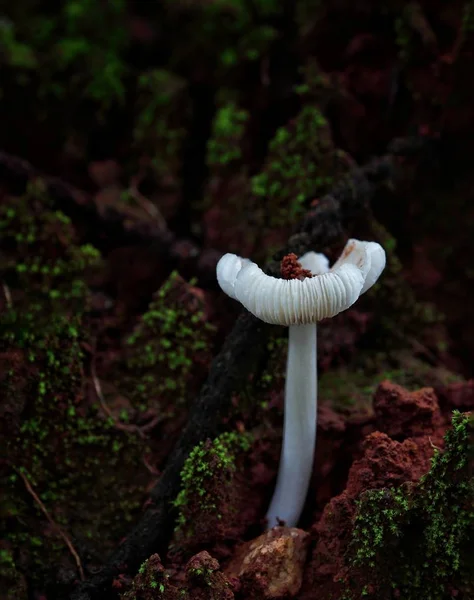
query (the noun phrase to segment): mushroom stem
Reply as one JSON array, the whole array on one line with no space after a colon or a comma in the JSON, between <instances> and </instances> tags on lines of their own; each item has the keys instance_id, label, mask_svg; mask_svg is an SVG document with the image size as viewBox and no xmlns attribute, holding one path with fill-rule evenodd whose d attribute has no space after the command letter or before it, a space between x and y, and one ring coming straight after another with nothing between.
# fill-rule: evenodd
<instances>
[{"instance_id":1,"label":"mushroom stem","mask_svg":"<svg viewBox=\"0 0 474 600\"><path fill-rule=\"evenodd\" d=\"M281 458L276 488L267 513L268 528L278 525L279 520L284 521L288 527L296 526L304 505L311 477L316 438L317 404L317 359L316 324L289 325L289 340L285 391L284 426Z\"/></svg>"}]
</instances>

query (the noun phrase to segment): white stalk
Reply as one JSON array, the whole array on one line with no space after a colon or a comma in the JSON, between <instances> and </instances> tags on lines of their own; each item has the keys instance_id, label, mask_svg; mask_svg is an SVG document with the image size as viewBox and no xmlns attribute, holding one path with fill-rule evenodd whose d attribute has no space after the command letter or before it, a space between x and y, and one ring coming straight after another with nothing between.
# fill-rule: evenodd
<instances>
[{"instance_id":1,"label":"white stalk","mask_svg":"<svg viewBox=\"0 0 474 600\"><path fill-rule=\"evenodd\" d=\"M290 526L296 525L303 509L311 476L316 437L317 403L317 373L316 322L322 319L334 316L347 309L366 291L375 283L385 266L385 252L379 244L351 239L347 243L340 257L330 270L328 260L325 255L309 252L298 259L302 267L311 271L313 277L285 280L268 276L253 262L233 254L224 254L217 266L217 279L224 292L238 301L255 316L265 322L289 326L289 339L285 395L283 440L280 465L275 492L267 516L269 527L273 527L280 519Z\"/></svg>"},{"instance_id":2,"label":"white stalk","mask_svg":"<svg viewBox=\"0 0 474 600\"><path fill-rule=\"evenodd\" d=\"M317 357L316 324L290 325L285 391L284 422L283 438L279 470L276 487L267 515L269 529L278 524L278 520L285 521L286 525L291 527L296 526L302 511L307 494L312 471L316 437L317 407Z\"/></svg>"}]
</instances>

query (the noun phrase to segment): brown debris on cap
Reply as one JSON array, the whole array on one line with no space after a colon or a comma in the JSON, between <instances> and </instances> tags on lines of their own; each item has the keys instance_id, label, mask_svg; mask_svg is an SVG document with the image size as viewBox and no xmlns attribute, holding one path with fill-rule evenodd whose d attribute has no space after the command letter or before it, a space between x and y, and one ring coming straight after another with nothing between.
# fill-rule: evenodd
<instances>
[{"instance_id":1,"label":"brown debris on cap","mask_svg":"<svg viewBox=\"0 0 474 600\"><path fill-rule=\"evenodd\" d=\"M310 270L304 269L298 261L297 254L291 253L282 258L280 269L283 280L284 279L290 280L291 279L297 279L302 280L306 278L311 278L312 274Z\"/></svg>"},{"instance_id":2,"label":"brown debris on cap","mask_svg":"<svg viewBox=\"0 0 474 600\"><path fill-rule=\"evenodd\" d=\"M303 570L306 559L309 541L309 534L297 528L281 527L275 527L257 538L243 545L227 568L225 573L230 577L237 577L240 581L242 591L244 596L257 600L267 600L286 597L294 597L299 591L302 584Z\"/></svg>"}]
</instances>

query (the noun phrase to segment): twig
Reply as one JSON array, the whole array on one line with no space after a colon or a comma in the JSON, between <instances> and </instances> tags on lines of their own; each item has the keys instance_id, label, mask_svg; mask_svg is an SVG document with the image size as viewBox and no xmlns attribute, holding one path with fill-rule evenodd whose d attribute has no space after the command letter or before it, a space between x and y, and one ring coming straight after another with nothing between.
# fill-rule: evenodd
<instances>
[{"instance_id":1,"label":"twig","mask_svg":"<svg viewBox=\"0 0 474 600\"><path fill-rule=\"evenodd\" d=\"M10 290L7 284L3 282L2 283L2 287L5 299L7 306L10 310L13 304L12 302L12 298Z\"/></svg>"},{"instance_id":2,"label":"twig","mask_svg":"<svg viewBox=\"0 0 474 600\"><path fill-rule=\"evenodd\" d=\"M0 150L0 178L8 184L14 194L24 194L28 181L40 178L45 183L48 194L62 211L77 222L83 222L91 238L91 242L100 247L104 247L104 235L109 247L118 247L129 244L138 243L152 243L158 252L167 252L175 238L174 234L155 220L131 219L130 214L121 211L115 207L107 206L105 210L97 204L95 197L80 190L56 177L51 177L46 175L26 161Z\"/></svg>"},{"instance_id":3,"label":"twig","mask_svg":"<svg viewBox=\"0 0 474 600\"><path fill-rule=\"evenodd\" d=\"M21 470L14 467L16 472L19 474L23 481L27 490L39 507L50 524L59 534L68 548L76 563L79 573L82 582L85 578L81 560L71 541L68 536L58 524L51 517L43 503L34 490L25 474Z\"/></svg>"},{"instance_id":4,"label":"twig","mask_svg":"<svg viewBox=\"0 0 474 600\"><path fill-rule=\"evenodd\" d=\"M131 196L141 207L156 223L158 227L161 231L167 231L167 225L166 221L158 207L140 192L138 188L138 181L140 177L140 172L132 181L129 190Z\"/></svg>"},{"instance_id":5,"label":"twig","mask_svg":"<svg viewBox=\"0 0 474 600\"><path fill-rule=\"evenodd\" d=\"M151 474L156 477L160 475L160 471L150 464L146 455L143 455L142 460L142 461L144 465Z\"/></svg>"},{"instance_id":6,"label":"twig","mask_svg":"<svg viewBox=\"0 0 474 600\"><path fill-rule=\"evenodd\" d=\"M113 422L116 429L137 434L143 439L145 438L145 433L153 429L163 418L156 414L150 421L141 427L134 424L127 424L120 421L112 412L107 404L103 394L99 378L97 377L95 367L95 361L92 359L91 368L91 377L96 395L98 399L102 409Z\"/></svg>"},{"instance_id":7,"label":"twig","mask_svg":"<svg viewBox=\"0 0 474 600\"><path fill-rule=\"evenodd\" d=\"M248 375L265 356L268 327L248 312L243 312L212 363L207 380L191 409L188 422L169 458L162 475L151 494L152 505L143 513L142 517L126 539L112 555L99 573L79 586L72 594L72 600L104 599L115 597L110 584L126 563L129 572L135 571L152 553L165 551L174 528L174 515L172 502L180 490L180 472L188 455L197 444L207 438L214 438L222 431L224 418L231 411L232 395L240 390L248 379ZM398 140L391 145L391 153L369 163L366 167L355 169L310 211L288 243L267 267L266 272L279 276L279 260L291 251L300 256L310 249L321 248L339 239L344 226L363 214L376 192L389 183L395 183L399 174L399 156L417 155L429 145L431 141L418 138L409 138L404 140Z\"/></svg>"}]
</instances>

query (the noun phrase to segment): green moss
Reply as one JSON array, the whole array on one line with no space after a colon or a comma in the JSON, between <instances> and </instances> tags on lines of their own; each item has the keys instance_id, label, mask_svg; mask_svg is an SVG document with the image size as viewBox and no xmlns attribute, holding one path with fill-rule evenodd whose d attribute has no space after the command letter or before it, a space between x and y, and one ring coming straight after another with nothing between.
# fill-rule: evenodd
<instances>
[{"instance_id":1,"label":"green moss","mask_svg":"<svg viewBox=\"0 0 474 600\"><path fill-rule=\"evenodd\" d=\"M7 65L11 68L19 68L28 71L36 67L35 79L37 98L49 100L57 98L77 100L78 96L91 100L104 110L113 104L123 102L125 95L124 79L127 71L123 56L129 41L125 25L126 13L126 4L124 0L115 0L104 5L90 0L65 0L59 10L52 12L46 11L34 5L27 10L28 19L24 18L25 9L24 2L8 8L10 20L1 26L0 42L7 50ZM108 27L103 27L105 21Z\"/></svg>"},{"instance_id":2,"label":"green moss","mask_svg":"<svg viewBox=\"0 0 474 600\"><path fill-rule=\"evenodd\" d=\"M139 152L148 156L155 175L161 179L166 177L168 182L170 177L177 181L181 164L183 144L190 115L190 102L188 96L187 86L184 80L170 72L162 69L156 69L141 74L138 78L137 85L136 118L133 132L134 146Z\"/></svg>"},{"instance_id":3,"label":"green moss","mask_svg":"<svg viewBox=\"0 0 474 600\"><path fill-rule=\"evenodd\" d=\"M267 343L267 358L265 367L257 380L250 382L249 386L241 392L239 405L244 413L251 415L260 410L266 411L268 407L268 401L274 391L281 389L284 385L286 360L288 345L287 328L272 328L271 336ZM263 415L259 414L255 416L255 422L261 422L263 419Z\"/></svg>"},{"instance_id":4,"label":"green moss","mask_svg":"<svg viewBox=\"0 0 474 600\"><path fill-rule=\"evenodd\" d=\"M309 101L319 106L324 107L327 105L328 101L338 95L338 92L330 78L321 68L316 60L312 57L300 70L301 74L303 78L303 82L295 87L295 92L302 97L305 101Z\"/></svg>"},{"instance_id":5,"label":"green moss","mask_svg":"<svg viewBox=\"0 0 474 600\"><path fill-rule=\"evenodd\" d=\"M218 110L214 119L211 137L208 142L207 149L207 163L211 168L221 166L227 165L241 158L242 154L241 149L241 144L245 131L245 126L249 117L248 111L239 109L234 102L229 102L223 106Z\"/></svg>"},{"instance_id":6,"label":"green moss","mask_svg":"<svg viewBox=\"0 0 474 600\"><path fill-rule=\"evenodd\" d=\"M462 31L465 36L474 32L474 2L471 0L469 0L464 3L462 18Z\"/></svg>"},{"instance_id":7,"label":"green moss","mask_svg":"<svg viewBox=\"0 0 474 600\"><path fill-rule=\"evenodd\" d=\"M54 209L43 182L39 179L31 182L24 196L20 198L10 198L0 206L0 233L5 250L0 257L0 268L2 272L3 281L19 291L22 296L31 295L31 301L28 305L28 314L22 315L30 320L46 318L50 312L61 313L64 306L73 307L78 311L83 311L87 287L84 281L84 272L99 264L100 255L96 249L89 245L78 245L74 243L74 231L68 217L61 212ZM14 299L11 315L15 313L16 308ZM19 263L18 256L23 257Z\"/></svg>"},{"instance_id":8,"label":"green moss","mask_svg":"<svg viewBox=\"0 0 474 600\"><path fill-rule=\"evenodd\" d=\"M425 386L447 385L462 380L462 378L442 367L435 367L419 359L413 357L411 353L397 352L385 352L378 354L369 353L369 356L362 355L357 357L348 365L332 369L322 374L318 383L319 396L336 410L351 407L370 410L374 394L380 382L387 380L413 391Z\"/></svg>"},{"instance_id":9,"label":"green moss","mask_svg":"<svg viewBox=\"0 0 474 600\"><path fill-rule=\"evenodd\" d=\"M444 316L437 311L432 303L417 301L413 291L402 275L402 267L396 252L396 241L380 224L372 219L366 239L375 239L386 249L387 265L380 279L361 300L360 310L369 312L372 316L358 352L354 351L353 358L349 364L338 366L321 375L319 383L320 396L337 409L351 407L370 409L374 392L381 381L387 379L411 390L426 386L446 385L462 379L444 367L441 361L426 360L427 353L430 359L436 352L435 343L440 350L446 343L446 335L442 326Z\"/></svg>"},{"instance_id":10,"label":"green moss","mask_svg":"<svg viewBox=\"0 0 474 600\"><path fill-rule=\"evenodd\" d=\"M75 232L68 218L55 209L41 181L35 181L21 198L5 198L0 209L0 279L8 288L11 303L0 315L0 353L2 357L0 393L4 400L0 408L0 454L10 458L0 471L0 485L3 491L0 507L1 543L13 549L13 561L21 550L21 567L43 590L54 584L58 564L69 564L75 570L75 563L63 541L51 528L42 511L27 488L23 477L27 480L53 520L74 538L99 540L105 552L110 549L140 506L144 481L140 458L145 444L135 436L116 429L113 421L102 412L84 379L86 358L82 344L91 340L87 322L89 292L86 279L88 270L99 267L99 253L92 247L78 244ZM0 566L0 577L9 578L12 567L3 560Z\"/></svg>"},{"instance_id":11,"label":"green moss","mask_svg":"<svg viewBox=\"0 0 474 600\"><path fill-rule=\"evenodd\" d=\"M181 474L182 488L173 504L178 511L176 534L179 538L183 537L187 538L192 537L195 526L194 521L189 519L189 515L201 515L202 519L207 519L214 514L218 516L220 494L224 493L229 486L236 469L236 455L241 452L247 452L250 447L250 439L248 435L226 432L212 441L202 442L193 449L186 461Z\"/></svg>"},{"instance_id":12,"label":"green moss","mask_svg":"<svg viewBox=\"0 0 474 600\"><path fill-rule=\"evenodd\" d=\"M327 121L317 106L308 105L303 108L299 114L289 125L279 128L270 144L266 164L261 172L252 178L252 191L267 207L265 211L270 226L276 226L286 223L291 223L301 216L305 207L305 202L325 193L333 182L335 176L345 170L342 159L342 153L334 147Z\"/></svg>"},{"instance_id":13,"label":"green moss","mask_svg":"<svg viewBox=\"0 0 474 600\"><path fill-rule=\"evenodd\" d=\"M241 60L256 61L260 59L269 51L271 44L279 35L276 29L269 25L261 25L251 29L245 34L241 38L238 42L236 54L237 58Z\"/></svg>"},{"instance_id":14,"label":"green moss","mask_svg":"<svg viewBox=\"0 0 474 600\"><path fill-rule=\"evenodd\" d=\"M414 31L411 25L413 11L416 4L413 2L409 2L404 8L401 15L395 18L394 23L396 42L399 52L399 56L402 62L408 62L413 54Z\"/></svg>"},{"instance_id":15,"label":"green moss","mask_svg":"<svg viewBox=\"0 0 474 600\"><path fill-rule=\"evenodd\" d=\"M180 30L181 39L186 39L187 43L180 53L179 49L174 59L178 62L183 58L188 61L190 56L197 56L213 65L216 79L229 76L238 67L246 62L259 60L267 53L271 44L278 34L277 30L273 27L272 21L281 14L281 3L274 0L269 0L254 2L251 8L247 2L240 0L216 0L204 4L198 3L185 6L172 0L166 0L176 30ZM258 22L255 18L255 14L259 15Z\"/></svg>"},{"instance_id":16,"label":"green moss","mask_svg":"<svg viewBox=\"0 0 474 600\"><path fill-rule=\"evenodd\" d=\"M474 590L473 561L470 546L474 532L474 482L472 473L474 424L471 416L454 412L451 428L445 435L445 451L435 450L431 468L418 484L389 489L368 491L360 498L347 560L350 571L348 577L349 589L346 598L355 598L361 595L372 598L391 597L391 592L404 599L444 600L451 597L453 589L469 597Z\"/></svg>"},{"instance_id":17,"label":"green moss","mask_svg":"<svg viewBox=\"0 0 474 600\"><path fill-rule=\"evenodd\" d=\"M179 594L178 590L169 583L169 576L161 564L159 556L155 554L145 561L140 567L138 573L133 581L131 589L121 596L122 600L158 600L162 598L169 600L177 599Z\"/></svg>"},{"instance_id":18,"label":"green moss","mask_svg":"<svg viewBox=\"0 0 474 600\"><path fill-rule=\"evenodd\" d=\"M402 275L402 265L396 253L396 243L394 239L381 224L373 220L370 226L370 233L385 248L387 256L387 265L378 283L369 290L366 301L374 315L373 320L377 327L374 337L377 349L384 353L395 353L403 349L411 348L417 350L423 349L424 340L432 337L433 329L436 325L437 342L442 345L448 342L442 326L444 318L432 302L419 302L416 298L413 290Z\"/></svg>"},{"instance_id":19,"label":"green moss","mask_svg":"<svg viewBox=\"0 0 474 600\"><path fill-rule=\"evenodd\" d=\"M28 592L26 579L20 573L16 566L12 551L1 547L0 552L0 589L9 594L6 598L17 598L20 600L27 597Z\"/></svg>"},{"instance_id":20,"label":"green moss","mask_svg":"<svg viewBox=\"0 0 474 600\"><path fill-rule=\"evenodd\" d=\"M0 49L2 54L3 62L11 68L30 70L37 66L37 61L33 49L28 45L18 40L15 26L13 22L2 20L0 23Z\"/></svg>"},{"instance_id":21,"label":"green moss","mask_svg":"<svg viewBox=\"0 0 474 600\"><path fill-rule=\"evenodd\" d=\"M193 293L193 281L187 283L174 271L155 295L154 299L136 327L126 341L128 356L124 371L121 367L121 389L131 400L135 407L145 409L151 401L161 411L172 414L178 407L182 408L202 376L203 368L211 358L211 344L214 327L204 319L203 304L199 297Z\"/></svg>"}]
</instances>

